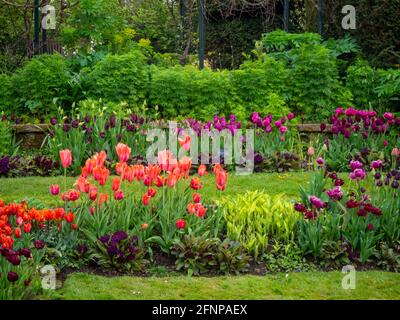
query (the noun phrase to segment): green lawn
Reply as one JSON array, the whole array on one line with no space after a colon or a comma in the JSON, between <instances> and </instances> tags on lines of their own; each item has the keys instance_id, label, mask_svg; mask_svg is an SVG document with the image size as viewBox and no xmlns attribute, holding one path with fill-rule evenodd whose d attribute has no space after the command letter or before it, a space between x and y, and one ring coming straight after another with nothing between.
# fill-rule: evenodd
<instances>
[{"instance_id":1,"label":"green lawn","mask_svg":"<svg viewBox=\"0 0 400 320\"><path fill-rule=\"evenodd\" d=\"M298 189L300 184L305 184L309 179L310 173L306 172L297 172L295 173L289 173L279 174L275 173L255 174L247 176L240 176L233 174L229 175L227 188L223 195L230 195L238 193L242 193L248 190L252 191L264 189L267 192L273 194L284 193L292 198L296 198L298 194ZM56 200L49 192L49 186L53 184L58 184L62 187L64 184L64 177L58 177L42 178L40 177L0 179L0 199L7 201L18 201L27 198L37 199L48 204L54 204ZM210 175L203 178L203 182L204 188L201 192L205 200L216 197L214 176ZM72 186L76 178L68 178L68 186Z\"/></svg>"},{"instance_id":2,"label":"green lawn","mask_svg":"<svg viewBox=\"0 0 400 320\"><path fill-rule=\"evenodd\" d=\"M309 273L296 273L259 276L233 276L213 278L189 278L184 276L156 278L124 277L117 277L111 278L79 273L74 274L68 277L63 288L57 293L61 299L84 299L88 300L97 299L104 300L112 299L133 300L148 299L152 300L199 299L213 300L218 299L256 299L260 300L281 299L400 299L400 274L381 272L356 272L356 288L352 290L346 290L342 288L342 280L344 275L340 272L311 272Z\"/></svg>"}]
</instances>

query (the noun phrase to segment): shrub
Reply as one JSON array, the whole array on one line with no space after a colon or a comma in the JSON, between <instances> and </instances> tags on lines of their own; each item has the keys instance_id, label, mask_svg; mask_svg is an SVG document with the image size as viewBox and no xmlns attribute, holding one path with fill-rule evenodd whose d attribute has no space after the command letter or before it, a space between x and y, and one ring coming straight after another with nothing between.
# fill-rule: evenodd
<instances>
[{"instance_id":1,"label":"shrub","mask_svg":"<svg viewBox=\"0 0 400 320\"><path fill-rule=\"evenodd\" d=\"M46 115L52 115L56 114L56 107L53 103L53 99L57 98L62 101L68 98L69 94L68 89L71 78L67 65L66 59L58 54L53 55L42 55L31 60L23 67L16 72L12 77L12 85L15 91L14 96L17 102L13 111L16 113L38 117Z\"/></svg>"},{"instance_id":2,"label":"shrub","mask_svg":"<svg viewBox=\"0 0 400 320\"><path fill-rule=\"evenodd\" d=\"M9 114L14 111L12 108L15 101L15 99L13 93L13 88L10 75L5 74L0 74L0 113L4 112L8 114Z\"/></svg>"},{"instance_id":3,"label":"shrub","mask_svg":"<svg viewBox=\"0 0 400 320\"><path fill-rule=\"evenodd\" d=\"M289 78L289 71L283 63L272 58L266 57L265 59L253 62L246 62L237 70L232 71L232 83L240 103L246 106L249 111L256 109L261 112L266 114L270 113L276 116L282 116L288 113L287 107L285 105L285 97L287 97L287 85Z\"/></svg>"},{"instance_id":4,"label":"shrub","mask_svg":"<svg viewBox=\"0 0 400 320\"><path fill-rule=\"evenodd\" d=\"M86 70L83 77L82 84L86 92L86 97L96 99L102 98L106 101L117 102L126 102L133 106L141 102L146 98L149 79L148 68L145 57L139 50L134 50L129 53L122 55L109 55L103 60L97 63L92 70Z\"/></svg>"},{"instance_id":5,"label":"shrub","mask_svg":"<svg viewBox=\"0 0 400 320\"><path fill-rule=\"evenodd\" d=\"M8 121L4 121L0 120L0 138L1 136L0 143L0 157L5 156L13 156L17 153L18 149L18 146L16 142L14 134L11 129L10 124Z\"/></svg>"},{"instance_id":6,"label":"shrub","mask_svg":"<svg viewBox=\"0 0 400 320\"><path fill-rule=\"evenodd\" d=\"M205 119L211 115L222 113L227 113L233 101L233 94L229 76L229 73L225 71L219 72L212 71L207 69L200 71L194 67L189 66L185 67L176 67L167 69L155 68L152 69L152 77L150 99L151 105L158 105L164 117L173 118L177 116L194 117L200 119Z\"/></svg>"},{"instance_id":7,"label":"shrub","mask_svg":"<svg viewBox=\"0 0 400 320\"><path fill-rule=\"evenodd\" d=\"M262 192L246 192L245 194L239 195L233 197L225 198L221 201L221 205L224 211L224 216L227 226L227 234L228 238L241 242L245 248L257 258L267 250L269 244L275 242L280 242L287 243L295 238L296 223L301 220L301 216L293 210L292 205L286 201L283 195L271 196Z\"/></svg>"},{"instance_id":8,"label":"shrub","mask_svg":"<svg viewBox=\"0 0 400 320\"><path fill-rule=\"evenodd\" d=\"M327 118L337 105L350 100L350 93L345 91L338 81L338 72L335 61L330 55L328 49L321 45L304 45L297 49L294 49L291 53L292 60L291 77L291 97L289 106L308 119L314 120Z\"/></svg>"}]
</instances>

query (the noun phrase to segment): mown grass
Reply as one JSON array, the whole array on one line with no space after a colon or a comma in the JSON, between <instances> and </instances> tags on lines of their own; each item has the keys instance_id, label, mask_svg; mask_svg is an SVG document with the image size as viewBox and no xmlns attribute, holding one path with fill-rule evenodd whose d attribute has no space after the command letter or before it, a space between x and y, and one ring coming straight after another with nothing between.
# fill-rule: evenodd
<instances>
[{"instance_id":1,"label":"mown grass","mask_svg":"<svg viewBox=\"0 0 400 320\"><path fill-rule=\"evenodd\" d=\"M248 191L263 190L271 194L276 194L283 193L292 198L297 198L299 186L300 184L305 185L309 179L310 173L306 172L283 173L285 174L272 173L254 174L246 176L241 176L233 174L229 175L227 189L223 192L223 196L227 196ZM49 194L49 185L58 184L62 187L64 186L64 177L58 177L48 177L6 178L0 179L0 199L7 201L19 201L25 199L36 199L48 205L55 205L59 198L55 198ZM215 187L215 177L210 175L203 178L204 189L200 191L205 200L210 200L218 197ZM77 178L67 178L67 187L71 187Z\"/></svg>"},{"instance_id":2,"label":"mown grass","mask_svg":"<svg viewBox=\"0 0 400 320\"><path fill-rule=\"evenodd\" d=\"M356 272L356 288L352 290L346 290L342 288L342 280L344 276L341 272L310 272L308 273L301 273L279 274L262 276L231 276L212 278L191 278L183 276L158 278L154 277L146 278L124 276L111 278L81 273L77 273L69 276L61 290L57 293L61 299L110 300L116 299L127 300L194 300L198 299L213 300L219 299L246 300L301 299L344 299L348 300L359 299L400 299L400 274L381 272Z\"/></svg>"}]
</instances>

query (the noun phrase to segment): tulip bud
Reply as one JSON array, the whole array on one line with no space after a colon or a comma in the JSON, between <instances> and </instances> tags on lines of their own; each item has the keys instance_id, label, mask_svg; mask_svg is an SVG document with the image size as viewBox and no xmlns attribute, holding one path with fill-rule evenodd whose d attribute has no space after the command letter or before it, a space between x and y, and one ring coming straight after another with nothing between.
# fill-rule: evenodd
<instances>
[{"instance_id":1,"label":"tulip bud","mask_svg":"<svg viewBox=\"0 0 400 320\"><path fill-rule=\"evenodd\" d=\"M400 153L400 150L398 148L394 148L392 151L392 156L397 157L399 157Z\"/></svg>"},{"instance_id":2,"label":"tulip bud","mask_svg":"<svg viewBox=\"0 0 400 320\"><path fill-rule=\"evenodd\" d=\"M307 151L307 155L311 157L312 156L315 154L315 149L311 146L310 146Z\"/></svg>"}]
</instances>

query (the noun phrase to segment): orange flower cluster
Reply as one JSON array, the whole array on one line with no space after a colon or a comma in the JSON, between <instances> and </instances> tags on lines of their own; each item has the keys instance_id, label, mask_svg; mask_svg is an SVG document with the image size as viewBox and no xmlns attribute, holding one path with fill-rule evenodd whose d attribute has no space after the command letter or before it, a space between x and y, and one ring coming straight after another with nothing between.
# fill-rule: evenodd
<instances>
[{"instance_id":1,"label":"orange flower cluster","mask_svg":"<svg viewBox=\"0 0 400 320\"><path fill-rule=\"evenodd\" d=\"M0 200L0 247L6 249L10 249L13 247L14 239L22 237L22 231L25 233L30 233L33 225L36 224L41 228L45 226L46 222L57 222L59 229L61 229L63 220L72 225L73 229L77 229L77 225L74 222L75 218L74 214L70 212L66 213L63 208L37 210L39 209L33 208L29 209L26 202L5 204L4 201Z\"/></svg>"},{"instance_id":2,"label":"orange flower cluster","mask_svg":"<svg viewBox=\"0 0 400 320\"><path fill-rule=\"evenodd\" d=\"M157 191L154 187L161 188L165 187L174 188L180 179L188 179L192 166L192 162L191 158L184 156L179 160L175 158L171 151L167 150L159 152L157 160L159 164L151 164L147 166L139 165L128 165L128 161L131 153L131 149L122 143L119 143L116 148L119 161L115 166L118 177L113 178L111 184L114 195L113 198L117 201L123 200L125 195L121 188L123 182L132 183L134 180L140 182L148 188L146 192L142 197L142 205L148 206L152 198L156 197ZM74 201L78 199L81 193L86 193L91 201L100 205L108 200L108 194L99 194L97 186L91 182L90 174L100 186L104 186L109 178L110 172L105 166L107 156L105 151L102 151L86 161L81 174L74 185L75 188L62 194L62 199L68 201ZM189 214L194 214L199 218L203 218L208 210L201 203L201 196L197 193L193 193L193 203L188 204L187 209ZM220 164L214 166L213 171L216 177L216 188L222 191L225 189L227 181L227 173ZM204 187L200 177L207 175L207 169L205 165L200 165L197 172L198 176L193 177L190 182L190 186L193 190L198 191ZM189 150L190 144L190 139L186 138L181 144L185 144L185 148ZM52 194L58 194L59 186L52 186L50 189ZM90 206L90 214L95 213L94 206Z\"/></svg>"}]
</instances>

